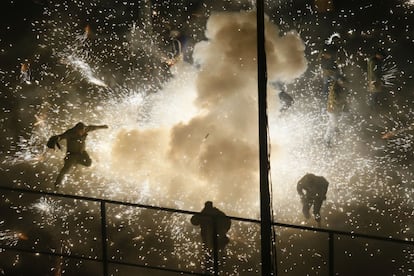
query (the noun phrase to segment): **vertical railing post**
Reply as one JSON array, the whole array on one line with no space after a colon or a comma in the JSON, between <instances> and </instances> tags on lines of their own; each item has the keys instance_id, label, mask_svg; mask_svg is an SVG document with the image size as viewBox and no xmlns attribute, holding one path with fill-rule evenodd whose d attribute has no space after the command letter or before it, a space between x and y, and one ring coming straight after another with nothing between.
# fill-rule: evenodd
<instances>
[{"instance_id":1,"label":"vertical railing post","mask_svg":"<svg viewBox=\"0 0 414 276\"><path fill-rule=\"evenodd\" d=\"M329 234L329 269L329 274L330 276L334 276L334 235L331 231Z\"/></svg>"},{"instance_id":2,"label":"vertical railing post","mask_svg":"<svg viewBox=\"0 0 414 276\"><path fill-rule=\"evenodd\" d=\"M102 256L103 270L103 274L104 276L108 276L108 266L107 247L107 234L106 215L106 205L104 201L100 201L101 219L101 229L102 249Z\"/></svg>"},{"instance_id":3,"label":"vertical railing post","mask_svg":"<svg viewBox=\"0 0 414 276\"><path fill-rule=\"evenodd\" d=\"M218 243L217 226L217 222L216 217L212 216L213 222L213 259L214 271L214 275L217 276L218 274L218 257L219 259L218 252Z\"/></svg>"}]
</instances>

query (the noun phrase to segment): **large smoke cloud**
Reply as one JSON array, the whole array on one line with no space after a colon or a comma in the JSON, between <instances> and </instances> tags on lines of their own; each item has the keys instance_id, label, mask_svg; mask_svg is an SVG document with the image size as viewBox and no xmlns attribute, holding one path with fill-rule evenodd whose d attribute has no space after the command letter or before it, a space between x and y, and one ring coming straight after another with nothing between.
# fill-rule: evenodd
<instances>
[{"instance_id":1,"label":"large smoke cloud","mask_svg":"<svg viewBox=\"0 0 414 276\"><path fill-rule=\"evenodd\" d=\"M113 167L122 172L133 173L138 181L150 177L152 183L164 192L185 193L181 198L196 200L198 207L206 200L212 200L216 202L231 202L235 206L247 203L258 204L258 174L259 170L258 150L257 82L256 12L222 12L213 14L208 20L206 32L207 40L196 44L193 55L197 72L195 80L193 102L198 111L192 118L169 125L164 125L156 129L130 130L119 131L112 153ZM269 82L278 81L289 82L300 75L306 70L307 64L304 54L304 44L295 32L281 36L278 28L266 18L266 45ZM186 89L181 86L170 92L179 95ZM174 78L181 78L179 71ZM163 100L165 105L172 104ZM183 98L182 106L186 104ZM270 93L274 92L269 86Z\"/></svg>"}]
</instances>

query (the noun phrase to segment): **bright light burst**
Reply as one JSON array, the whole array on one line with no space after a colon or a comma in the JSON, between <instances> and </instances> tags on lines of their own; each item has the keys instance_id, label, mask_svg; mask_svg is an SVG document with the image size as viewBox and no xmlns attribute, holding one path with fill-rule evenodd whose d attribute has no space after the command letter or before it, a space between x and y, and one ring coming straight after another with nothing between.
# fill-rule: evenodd
<instances>
[{"instance_id":1,"label":"bright light burst","mask_svg":"<svg viewBox=\"0 0 414 276\"><path fill-rule=\"evenodd\" d=\"M38 212L42 215L42 219L40 221L45 225L55 225L58 219L59 220L65 220L65 216L67 216L69 212L65 212L62 205L60 201L57 201L50 198L45 197L41 197L38 201L31 206L34 210Z\"/></svg>"}]
</instances>

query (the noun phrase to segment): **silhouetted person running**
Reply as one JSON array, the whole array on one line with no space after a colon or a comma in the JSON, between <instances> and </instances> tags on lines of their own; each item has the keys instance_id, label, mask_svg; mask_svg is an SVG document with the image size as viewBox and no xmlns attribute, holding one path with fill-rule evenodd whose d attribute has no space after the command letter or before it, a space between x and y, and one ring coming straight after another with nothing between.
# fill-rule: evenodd
<instances>
[{"instance_id":1,"label":"silhouetted person running","mask_svg":"<svg viewBox=\"0 0 414 276\"><path fill-rule=\"evenodd\" d=\"M229 243L229 239L226 235L230 228L231 224L231 218L226 217L225 213L214 207L212 201L207 201L202 211L198 214L192 216L191 221L192 225L199 225L201 229L201 234L202 240L206 247L210 249L214 249L214 233L216 234L217 242L217 249L223 249Z\"/></svg>"},{"instance_id":2,"label":"silhouetted person running","mask_svg":"<svg viewBox=\"0 0 414 276\"><path fill-rule=\"evenodd\" d=\"M315 219L320 227L321 218L320 211L323 201L326 200L326 195L329 183L324 177L315 175L310 173L308 173L300 179L297 184L297 191L300 197L303 206L302 211L306 219L310 218L310 209L313 205L313 212Z\"/></svg>"},{"instance_id":3,"label":"silhouetted person running","mask_svg":"<svg viewBox=\"0 0 414 276\"><path fill-rule=\"evenodd\" d=\"M62 181L65 174L69 172L72 167L79 164L88 167L92 165L92 161L89 155L85 149L85 143L88 132L93 131L99 129L105 129L109 127L106 125L92 125L88 126L81 122L78 122L73 128L69 129L63 133L55 136L52 136L47 143L47 146L54 149L56 146L60 149L59 141L65 139L66 141L66 155L64 159L64 165L59 173L55 182L55 186L60 185Z\"/></svg>"}]
</instances>

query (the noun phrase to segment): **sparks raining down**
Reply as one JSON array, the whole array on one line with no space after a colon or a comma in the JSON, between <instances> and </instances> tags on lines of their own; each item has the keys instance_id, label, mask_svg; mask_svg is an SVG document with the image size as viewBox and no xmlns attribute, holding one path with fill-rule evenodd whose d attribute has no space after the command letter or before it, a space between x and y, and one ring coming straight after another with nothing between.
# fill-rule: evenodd
<instances>
[{"instance_id":1,"label":"sparks raining down","mask_svg":"<svg viewBox=\"0 0 414 276\"><path fill-rule=\"evenodd\" d=\"M5 231L0 231L0 242L4 243L9 246L16 246L19 241L22 240L26 240L29 238L23 233L10 230L3 230Z\"/></svg>"},{"instance_id":2,"label":"sparks raining down","mask_svg":"<svg viewBox=\"0 0 414 276\"><path fill-rule=\"evenodd\" d=\"M33 81L29 84L19 82L19 65L27 57L20 57L14 69L0 69L0 81L10 89L10 102L19 104L13 108L4 107L4 129L11 130L3 142L12 144L2 161L0 171L8 182L4 185L198 211L206 200L212 201L229 215L257 218L259 206L258 176L256 18L252 0L239 1L227 10L217 3L201 4L192 10L180 7L181 1L173 1L166 6L132 8L135 4L124 1L116 8L98 2L66 1L50 1L42 7L42 18L30 24L38 45L30 60ZM411 15L412 1L403 1L391 11L398 15L386 22L382 17L372 24L359 24L377 4L369 4L356 8L342 8L341 3L318 0L300 10L289 1L269 1L269 15L266 19L266 39L269 87L268 108L271 154L270 158L275 219L279 222L316 226L303 218L295 184L306 172L323 175L330 183L322 215L323 227L412 239L413 201L411 152L413 147L412 133L407 128L413 121L406 99L389 104L392 114L373 116L378 121L372 121L364 112L366 61L377 42L394 54L387 57L382 72L384 86L394 91L393 97L405 97L409 88L404 86L412 74L402 66L393 20ZM204 255L197 229L191 226L188 215L107 204L108 256L114 260L165 267L174 264L191 272L204 265ZM36 250L50 237L46 250L57 253L72 253L97 259L101 258L100 221L100 204L49 196L36 197L32 200L16 197L2 198L6 210L21 214L16 220L27 221L32 230L29 241ZM326 147L322 138L329 118L325 115L326 101L320 96L321 84L316 58L324 41L340 37L345 56L340 68L349 80L349 110L341 117L331 149ZM65 154L65 143L60 150L46 149L47 138L81 121L90 124L107 124L109 128L104 135L89 134L86 147L94 162L91 168L77 167L68 174L66 182L56 191L52 185ZM226 252L227 270L242 275L261 270L257 262L259 233L257 226L234 221L229 232L230 242ZM310 252L320 262L311 268L322 275L326 266L325 251L315 248L297 249L292 240L312 241L304 235L282 230L289 238L280 240L283 271L297 272L298 262L292 260L292 250L302 257ZM28 237L12 227L13 219L5 220L0 225L0 238L1 243L17 246ZM180 30L182 57L171 67L166 64L171 53L167 32ZM282 83L295 100L289 110L281 115L275 83ZM57 275L64 275L71 265L60 257L48 267ZM403 30L405 42L412 42L412 25ZM366 245L370 257L386 255ZM413 265L402 264L397 270L407 272ZM406 250L407 263L413 259L412 250ZM9 55L9 48L3 48L0 54ZM334 12L336 21L328 22ZM171 13L180 15L170 20ZM389 131L393 136L382 138ZM152 1L139 1L141 5Z\"/></svg>"},{"instance_id":3,"label":"sparks raining down","mask_svg":"<svg viewBox=\"0 0 414 276\"><path fill-rule=\"evenodd\" d=\"M64 219L64 217L68 215L68 213L63 211L64 210L60 202L46 197L41 197L38 201L32 205L33 210L37 211L38 212L42 215L42 222L46 225L55 225L57 221L57 220Z\"/></svg>"},{"instance_id":4,"label":"sparks raining down","mask_svg":"<svg viewBox=\"0 0 414 276\"><path fill-rule=\"evenodd\" d=\"M398 73L398 69L396 64L392 61L392 57L391 56L387 56L389 57L385 58L384 63L382 70L382 80L384 84L385 87L393 87L398 79L397 75Z\"/></svg>"}]
</instances>

